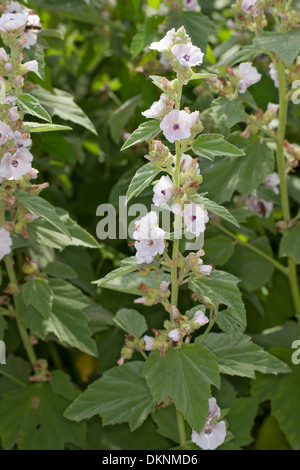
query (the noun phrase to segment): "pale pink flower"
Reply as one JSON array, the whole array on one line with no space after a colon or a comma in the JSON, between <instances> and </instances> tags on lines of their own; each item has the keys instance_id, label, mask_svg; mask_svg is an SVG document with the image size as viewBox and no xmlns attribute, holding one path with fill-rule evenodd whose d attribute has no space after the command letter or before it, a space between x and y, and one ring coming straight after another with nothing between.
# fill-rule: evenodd
<instances>
[{"instance_id":1,"label":"pale pink flower","mask_svg":"<svg viewBox=\"0 0 300 470\"><path fill-rule=\"evenodd\" d=\"M189 155L185 154L182 154L180 162L181 169L185 172L192 166L195 168L197 175L200 175L200 170L199 163ZM176 158L175 159L176 161Z\"/></svg>"},{"instance_id":2,"label":"pale pink flower","mask_svg":"<svg viewBox=\"0 0 300 470\"><path fill-rule=\"evenodd\" d=\"M171 143L185 139L188 139L191 135L192 120L190 115L185 111L174 110L167 114L161 122L160 126L167 140Z\"/></svg>"},{"instance_id":3,"label":"pale pink flower","mask_svg":"<svg viewBox=\"0 0 300 470\"><path fill-rule=\"evenodd\" d=\"M204 313L200 310L196 312L193 319L194 322L199 324L200 328L201 327L209 323L209 320Z\"/></svg>"},{"instance_id":4,"label":"pale pink flower","mask_svg":"<svg viewBox=\"0 0 300 470\"><path fill-rule=\"evenodd\" d=\"M29 48L33 46L36 44L37 40L37 34L32 31L25 31L24 35L21 37L25 37L26 39L26 43L24 44L24 48L27 49L31 49Z\"/></svg>"},{"instance_id":5,"label":"pale pink flower","mask_svg":"<svg viewBox=\"0 0 300 470\"><path fill-rule=\"evenodd\" d=\"M162 176L158 183L154 186L154 192L153 203L157 206L161 206L168 203L172 198L174 191L174 185L170 177L168 176Z\"/></svg>"},{"instance_id":6,"label":"pale pink flower","mask_svg":"<svg viewBox=\"0 0 300 470\"><path fill-rule=\"evenodd\" d=\"M13 138L13 132L11 128L5 123L1 121L0 122L0 145L2 145L6 143L9 140Z\"/></svg>"},{"instance_id":7,"label":"pale pink flower","mask_svg":"<svg viewBox=\"0 0 300 470\"><path fill-rule=\"evenodd\" d=\"M204 210L198 205L194 203L185 206L183 213L184 215L184 220L185 226L188 232L198 236L206 230L206 224L209 220L208 214L206 210Z\"/></svg>"},{"instance_id":8,"label":"pale pink flower","mask_svg":"<svg viewBox=\"0 0 300 470\"><path fill-rule=\"evenodd\" d=\"M213 269L211 265L204 265L202 264L198 267L200 267L200 270L201 274L207 275L207 276L211 275L211 274L213 270Z\"/></svg>"},{"instance_id":9,"label":"pale pink flower","mask_svg":"<svg viewBox=\"0 0 300 470\"><path fill-rule=\"evenodd\" d=\"M253 16L255 16L255 7L257 2L257 0L243 0L242 3L241 7L244 13L249 14L249 13L254 14Z\"/></svg>"},{"instance_id":10,"label":"pale pink flower","mask_svg":"<svg viewBox=\"0 0 300 470\"><path fill-rule=\"evenodd\" d=\"M17 148L20 149L26 147L30 147L32 144L32 140L29 138L25 139L19 131L15 131L14 136L14 141Z\"/></svg>"},{"instance_id":11,"label":"pale pink flower","mask_svg":"<svg viewBox=\"0 0 300 470\"><path fill-rule=\"evenodd\" d=\"M13 122L17 121L20 117L19 113L18 112L18 108L16 107L11 107L8 112L8 116L11 121L12 122Z\"/></svg>"},{"instance_id":12,"label":"pale pink flower","mask_svg":"<svg viewBox=\"0 0 300 470\"><path fill-rule=\"evenodd\" d=\"M272 103L269 103L267 109L268 112L272 114L275 114L276 115L280 107L280 105Z\"/></svg>"},{"instance_id":13,"label":"pale pink flower","mask_svg":"<svg viewBox=\"0 0 300 470\"><path fill-rule=\"evenodd\" d=\"M151 118L153 119L159 117L166 109L166 100L167 98L165 94L162 94L159 101L154 102L150 108L151 109L149 109L145 111L141 114L147 118Z\"/></svg>"},{"instance_id":14,"label":"pale pink flower","mask_svg":"<svg viewBox=\"0 0 300 470\"><path fill-rule=\"evenodd\" d=\"M143 297L140 298L134 300L135 305L136 304L144 304L148 301Z\"/></svg>"},{"instance_id":15,"label":"pale pink flower","mask_svg":"<svg viewBox=\"0 0 300 470\"><path fill-rule=\"evenodd\" d=\"M164 281L162 281L160 285L160 290L162 294L162 295L166 295L167 294L169 290L170 282Z\"/></svg>"},{"instance_id":16,"label":"pale pink flower","mask_svg":"<svg viewBox=\"0 0 300 470\"><path fill-rule=\"evenodd\" d=\"M194 10L199 6L198 1L199 0L183 0L183 8L189 10Z\"/></svg>"},{"instance_id":17,"label":"pale pink flower","mask_svg":"<svg viewBox=\"0 0 300 470\"><path fill-rule=\"evenodd\" d=\"M273 210L274 204L273 202L268 202L262 199L260 199L253 195L251 195L246 201L247 204L250 211L257 213L265 218L268 218L271 214Z\"/></svg>"},{"instance_id":18,"label":"pale pink flower","mask_svg":"<svg viewBox=\"0 0 300 470\"><path fill-rule=\"evenodd\" d=\"M5 8L5 13L11 13L15 14L20 13L24 13L24 9L22 7L19 2L11 1Z\"/></svg>"},{"instance_id":19,"label":"pale pink flower","mask_svg":"<svg viewBox=\"0 0 300 470\"><path fill-rule=\"evenodd\" d=\"M180 341L181 337L180 332L178 329L174 329L168 333L168 337L174 341L175 342L176 342Z\"/></svg>"},{"instance_id":20,"label":"pale pink flower","mask_svg":"<svg viewBox=\"0 0 300 470\"><path fill-rule=\"evenodd\" d=\"M258 73L257 68L253 67L251 62L244 62L239 65L239 74L241 78L240 77L239 86L239 90L241 94L245 93L248 88L252 85L260 81L262 75Z\"/></svg>"},{"instance_id":21,"label":"pale pink flower","mask_svg":"<svg viewBox=\"0 0 300 470\"><path fill-rule=\"evenodd\" d=\"M24 66L28 72L31 72L38 73L38 62L36 60L32 60L32 61L27 62L23 64L23 68Z\"/></svg>"},{"instance_id":22,"label":"pale pink flower","mask_svg":"<svg viewBox=\"0 0 300 470\"><path fill-rule=\"evenodd\" d=\"M264 182L264 184L273 189L274 193L278 195L280 192L278 187L280 184L280 178L278 173L275 172L269 175L268 175Z\"/></svg>"},{"instance_id":23,"label":"pale pink flower","mask_svg":"<svg viewBox=\"0 0 300 470\"><path fill-rule=\"evenodd\" d=\"M156 42L152 43L149 47L149 49L154 50L156 50L160 52L168 51L173 44L174 37L175 33L176 32L174 28L167 32L167 33L165 37L158 42Z\"/></svg>"},{"instance_id":24,"label":"pale pink flower","mask_svg":"<svg viewBox=\"0 0 300 470\"><path fill-rule=\"evenodd\" d=\"M11 95L7 95L6 97L5 104L13 104L15 107L17 100L17 98L15 96Z\"/></svg>"},{"instance_id":25,"label":"pale pink flower","mask_svg":"<svg viewBox=\"0 0 300 470\"><path fill-rule=\"evenodd\" d=\"M0 50L0 59L6 62L8 61L8 58L7 53L3 47L1 47Z\"/></svg>"},{"instance_id":26,"label":"pale pink flower","mask_svg":"<svg viewBox=\"0 0 300 470\"><path fill-rule=\"evenodd\" d=\"M203 62L204 55L201 50L201 49L191 44L178 44L173 46L171 50L173 54L181 65L185 67L191 67L201 65Z\"/></svg>"},{"instance_id":27,"label":"pale pink flower","mask_svg":"<svg viewBox=\"0 0 300 470\"><path fill-rule=\"evenodd\" d=\"M19 180L23 176L30 172L31 168L31 163L33 158L30 152L26 149L21 149L23 150L18 151L13 155L8 152L4 154L0 163L0 176L5 179Z\"/></svg>"},{"instance_id":28,"label":"pale pink flower","mask_svg":"<svg viewBox=\"0 0 300 470\"><path fill-rule=\"evenodd\" d=\"M28 174L29 179L30 179L34 180L38 178L39 171L37 169L33 168L32 168Z\"/></svg>"},{"instance_id":29,"label":"pale pink flower","mask_svg":"<svg viewBox=\"0 0 300 470\"><path fill-rule=\"evenodd\" d=\"M146 342L145 346L145 350L147 351L151 351L153 350L153 346L155 341L154 338L146 335L144 337L145 344Z\"/></svg>"},{"instance_id":30,"label":"pale pink flower","mask_svg":"<svg viewBox=\"0 0 300 470\"><path fill-rule=\"evenodd\" d=\"M0 19L0 30L9 33L16 31L17 31L24 28L27 21L27 17L21 13L16 13L18 14L3 14Z\"/></svg>"},{"instance_id":31,"label":"pale pink flower","mask_svg":"<svg viewBox=\"0 0 300 470\"><path fill-rule=\"evenodd\" d=\"M197 445L204 450L214 450L224 443L226 436L227 431L226 428L226 423L223 421L216 422L221 418L221 413L220 409L217 405L215 398L209 399L209 411L207 415L206 423L203 429L200 434L193 430L192 435L192 441Z\"/></svg>"},{"instance_id":32,"label":"pale pink flower","mask_svg":"<svg viewBox=\"0 0 300 470\"><path fill-rule=\"evenodd\" d=\"M11 252L12 240L12 239L9 232L5 229L2 227L0 227L0 260L1 260L7 255Z\"/></svg>"},{"instance_id":33,"label":"pale pink flower","mask_svg":"<svg viewBox=\"0 0 300 470\"><path fill-rule=\"evenodd\" d=\"M278 72L273 63L272 62L269 66L269 68L270 76L274 83L276 88L279 88L279 77Z\"/></svg>"},{"instance_id":34,"label":"pale pink flower","mask_svg":"<svg viewBox=\"0 0 300 470\"><path fill-rule=\"evenodd\" d=\"M144 263L149 264L153 262L156 255L164 253L165 247L165 243L164 239L165 233L158 225L158 218L156 212L152 211L136 223L136 230L133 235L133 237L136 241L135 243L135 247L137 251L136 255L138 264L142 264Z\"/></svg>"}]
</instances>

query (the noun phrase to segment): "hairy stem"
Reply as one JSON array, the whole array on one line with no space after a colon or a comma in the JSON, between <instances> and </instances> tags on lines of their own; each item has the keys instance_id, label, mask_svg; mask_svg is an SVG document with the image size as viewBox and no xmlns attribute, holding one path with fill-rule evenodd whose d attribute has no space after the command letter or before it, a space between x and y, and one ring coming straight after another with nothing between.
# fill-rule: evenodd
<instances>
[{"instance_id":1,"label":"hairy stem","mask_svg":"<svg viewBox=\"0 0 300 470\"><path fill-rule=\"evenodd\" d=\"M172 266L171 272L172 292L171 302L172 306L177 306L178 302L179 285L178 274L178 261L179 243L179 239L175 239L173 243ZM180 186L180 171L181 149L181 144L178 140L176 143L176 156L175 173L173 179L175 189L178 189ZM185 431L184 418L181 411L177 410L177 422L178 430L180 441L180 445L184 446L186 442L186 435ZM178 90L176 104L176 109L180 110L181 101L182 95L182 90L183 86L179 74L178 76ZM174 227L174 231L177 232L177 227L180 218L180 224L181 222L181 217L175 216Z\"/></svg>"},{"instance_id":2,"label":"hairy stem","mask_svg":"<svg viewBox=\"0 0 300 470\"><path fill-rule=\"evenodd\" d=\"M288 106L287 95L287 88L285 72L285 65L283 61L279 59L278 64L279 87L280 103L279 128L278 132L277 153L277 159L278 171L280 179L281 203L284 221L288 223L291 219L291 213L290 209L287 182L285 160L284 144L286 132ZM289 257L288 259L289 271L288 275L289 279L294 303L297 316L300 324L300 298L299 287L297 277L297 270L296 265L293 259Z\"/></svg>"}]
</instances>

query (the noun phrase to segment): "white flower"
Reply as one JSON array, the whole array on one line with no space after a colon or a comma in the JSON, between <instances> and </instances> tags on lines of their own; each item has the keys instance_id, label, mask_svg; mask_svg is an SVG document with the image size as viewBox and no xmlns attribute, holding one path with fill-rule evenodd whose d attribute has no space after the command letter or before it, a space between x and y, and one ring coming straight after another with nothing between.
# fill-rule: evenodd
<instances>
[{"instance_id":1,"label":"white flower","mask_svg":"<svg viewBox=\"0 0 300 470\"><path fill-rule=\"evenodd\" d=\"M145 349L147 351L152 351L153 349L154 342L154 338L146 335L144 337L145 344L146 342Z\"/></svg>"},{"instance_id":2,"label":"white flower","mask_svg":"<svg viewBox=\"0 0 300 470\"><path fill-rule=\"evenodd\" d=\"M280 105L271 103L269 103L267 109L269 113L274 114L276 115L280 107Z\"/></svg>"},{"instance_id":3,"label":"white flower","mask_svg":"<svg viewBox=\"0 0 300 470\"><path fill-rule=\"evenodd\" d=\"M241 94L245 93L247 89L248 88L252 85L260 81L262 75L258 73L257 68L253 67L251 62L244 62L239 65L239 72L241 79L240 77L239 86L239 90Z\"/></svg>"},{"instance_id":4,"label":"white flower","mask_svg":"<svg viewBox=\"0 0 300 470\"><path fill-rule=\"evenodd\" d=\"M190 116L192 121L192 125L194 125L198 124L199 120L199 118L200 112L198 111L196 111L190 114Z\"/></svg>"},{"instance_id":5,"label":"white flower","mask_svg":"<svg viewBox=\"0 0 300 470\"><path fill-rule=\"evenodd\" d=\"M31 72L38 73L38 62L36 60L32 60L32 61L27 62L23 64L23 67L27 70L25 71Z\"/></svg>"},{"instance_id":6,"label":"white flower","mask_svg":"<svg viewBox=\"0 0 300 470\"><path fill-rule=\"evenodd\" d=\"M223 421L217 422L221 417L221 411L216 402L216 398L211 398L209 401L209 411L207 415L206 423L203 429L200 434L193 430L192 435L192 441L197 445L204 450L214 450L224 443L226 436L226 423Z\"/></svg>"},{"instance_id":7,"label":"white flower","mask_svg":"<svg viewBox=\"0 0 300 470\"><path fill-rule=\"evenodd\" d=\"M274 205L273 202L268 202L262 199L260 199L253 195L251 195L251 197L246 200L246 202L250 211L257 213L265 218L268 218L271 214L273 210Z\"/></svg>"},{"instance_id":8,"label":"white flower","mask_svg":"<svg viewBox=\"0 0 300 470\"><path fill-rule=\"evenodd\" d=\"M8 58L7 53L3 47L1 47L0 50L0 59L4 60L6 63L8 60Z\"/></svg>"},{"instance_id":9,"label":"white flower","mask_svg":"<svg viewBox=\"0 0 300 470\"><path fill-rule=\"evenodd\" d=\"M19 180L23 176L30 172L31 168L31 163L33 159L31 153L27 149L23 149L18 151L13 155L9 152L5 153L0 163L0 177L8 180L10 179L15 180Z\"/></svg>"},{"instance_id":10,"label":"white flower","mask_svg":"<svg viewBox=\"0 0 300 470\"><path fill-rule=\"evenodd\" d=\"M165 111L166 107L166 100L167 98L165 94L162 94L159 101L154 102L150 108L150 109L143 112L141 114L147 118L156 118L158 117Z\"/></svg>"},{"instance_id":11,"label":"white flower","mask_svg":"<svg viewBox=\"0 0 300 470\"><path fill-rule=\"evenodd\" d=\"M199 163L189 155L185 154L182 154L180 162L180 166L183 171L185 172L193 165L196 171L197 175L200 175L200 170ZM176 161L176 158L175 159Z\"/></svg>"},{"instance_id":12,"label":"white flower","mask_svg":"<svg viewBox=\"0 0 300 470\"><path fill-rule=\"evenodd\" d=\"M209 320L201 310L200 310L196 312L193 319L194 322L199 324L200 326L200 327L205 325L210 322L209 321Z\"/></svg>"},{"instance_id":13,"label":"white flower","mask_svg":"<svg viewBox=\"0 0 300 470\"><path fill-rule=\"evenodd\" d=\"M2 145L4 144L9 140L13 138L13 133L11 128L5 123L1 121L0 122L0 145Z\"/></svg>"},{"instance_id":14,"label":"white flower","mask_svg":"<svg viewBox=\"0 0 300 470\"><path fill-rule=\"evenodd\" d=\"M168 51L173 44L173 41L175 33L176 32L174 28L167 32L167 33L165 37L158 42L155 42L153 43L148 47L152 50L156 50L160 52Z\"/></svg>"},{"instance_id":15,"label":"white flower","mask_svg":"<svg viewBox=\"0 0 300 470\"><path fill-rule=\"evenodd\" d=\"M180 332L178 329L174 329L168 333L168 337L174 341L175 342L176 342L180 341L181 337Z\"/></svg>"},{"instance_id":16,"label":"white flower","mask_svg":"<svg viewBox=\"0 0 300 470\"><path fill-rule=\"evenodd\" d=\"M192 121L190 114L185 111L174 110L165 116L160 125L160 127L164 134L167 140L171 143L191 137L191 133Z\"/></svg>"},{"instance_id":17,"label":"white flower","mask_svg":"<svg viewBox=\"0 0 300 470\"><path fill-rule=\"evenodd\" d=\"M9 110L8 115L9 119L13 122L17 121L20 117L19 113L18 112L18 108L16 107L11 107Z\"/></svg>"},{"instance_id":18,"label":"white flower","mask_svg":"<svg viewBox=\"0 0 300 470\"><path fill-rule=\"evenodd\" d=\"M19 13L23 13L24 11L24 10L20 4L19 2L11 1L5 8L5 13L12 13L14 14Z\"/></svg>"},{"instance_id":19,"label":"white flower","mask_svg":"<svg viewBox=\"0 0 300 470\"><path fill-rule=\"evenodd\" d=\"M170 282L164 281L162 281L160 285L160 290L162 294L162 295L166 295L167 294L169 290Z\"/></svg>"},{"instance_id":20,"label":"white flower","mask_svg":"<svg viewBox=\"0 0 300 470\"><path fill-rule=\"evenodd\" d=\"M275 67L273 63L272 62L269 66L270 76L271 78L274 82L276 88L279 88L279 79L278 72Z\"/></svg>"},{"instance_id":21,"label":"white flower","mask_svg":"<svg viewBox=\"0 0 300 470\"><path fill-rule=\"evenodd\" d=\"M183 0L183 8L186 9L190 10L194 10L198 7L199 3L198 5L198 0Z\"/></svg>"},{"instance_id":22,"label":"white flower","mask_svg":"<svg viewBox=\"0 0 300 470\"><path fill-rule=\"evenodd\" d=\"M0 260L1 260L7 255L10 253L12 244L12 240L10 234L7 230L2 227L0 227Z\"/></svg>"},{"instance_id":23,"label":"white flower","mask_svg":"<svg viewBox=\"0 0 300 470\"><path fill-rule=\"evenodd\" d=\"M0 30L2 31L9 32L7 33L17 31L24 28L27 21L27 17L21 13L16 13L18 14L3 14L0 19Z\"/></svg>"},{"instance_id":24,"label":"white flower","mask_svg":"<svg viewBox=\"0 0 300 470\"><path fill-rule=\"evenodd\" d=\"M32 144L32 142L30 138L26 138L26 139L22 136L21 132L17 131L15 131L14 134L14 141L17 148L20 149L26 147L30 147Z\"/></svg>"},{"instance_id":25,"label":"white flower","mask_svg":"<svg viewBox=\"0 0 300 470\"><path fill-rule=\"evenodd\" d=\"M183 213L184 215L184 221L187 231L197 236L198 236L206 230L206 224L209 220L208 214L206 210L204 210L198 205L194 203L185 206Z\"/></svg>"},{"instance_id":26,"label":"white flower","mask_svg":"<svg viewBox=\"0 0 300 470\"><path fill-rule=\"evenodd\" d=\"M205 275L211 275L211 274L213 270L213 269L211 265L203 265L203 263L200 267L200 272Z\"/></svg>"},{"instance_id":27,"label":"white flower","mask_svg":"<svg viewBox=\"0 0 300 470\"><path fill-rule=\"evenodd\" d=\"M24 36L22 36L26 38L26 43L24 44L24 48L29 49L36 44L37 40L37 34L31 31L25 31Z\"/></svg>"},{"instance_id":28,"label":"white flower","mask_svg":"<svg viewBox=\"0 0 300 470\"><path fill-rule=\"evenodd\" d=\"M141 298L135 299L134 302L136 304L145 304L147 302L146 298L142 297Z\"/></svg>"},{"instance_id":29,"label":"white flower","mask_svg":"<svg viewBox=\"0 0 300 470\"><path fill-rule=\"evenodd\" d=\"M38 178L39 171L36 169L32 168L28 174L29 179L33 179L34 180Z\"/></svg>"},{"instance_id":30,"label":"white flower","mask_svg":"<svg viewBox=\"0 0 300 470\"><path fill-rule=\"evenodd\" d=\"M163 254L165 248L165 244L164 239L165 233L162 229L158 227L158 218L156 212L152 211L145 216L140 221L136 222L136 231L134 232L133 237L136 241L135 243L135 247L137 250L136 258L137 256L137 263L140 264L146 263L148 264L152 263L154 259L157 254Z\"/></svg>"},{"instance_id":31,"label":"white flower","mask_svg":"<svg viewBox=\"0 0 300 470\"><path fill-rule=\"evenodd\" d=\"M201 65L203 61L204 55L201 50L201 49L191 44L179 44L173 46L171 50L173 54L181 65L186 67L190 67L194 66Z\"/></svg>"},{"instance_id":32,"label":"white flower","mask_svg":"<svg viewBox=\"0 0 300 470\"><path fill-rule=\"evenodd\" d=\"M153 202L156 206L160 206L168 203L172 198L174 190L174 185L170 177L168 176L162 176L158 183L154 186L154 193Z\"/></svg>"},{"instance_id":33,"label":"white flower","mask_svg":"<svg viewBox=\"0 0 300 470\"><path fill-rule=\"evenodd\" d=\"M271 174L265 179L264 184L273 189L274 193L278 195L280 191L279 190L278 186L280 185L280 178L278 174L278 173L275 172Z\"/></svg>"},{"instance_id":34,"label":"white flower","mask_svg":"<svg viewBox=\"0 0 300 470\"><path fill-rule=\"evenodd\" d=\"M243 0L242 3L241 7L244 13L249 14L247 13L252 13L252 15L255 11L255 6L257 2L257 0Z\"/></svg>"},{"instance_id":35,"label":"white flower","mask_svg":"<svg viewBox=\"0 0 300 470\"><path fill-rule=\"evenodd\" d=\"M17 98L12 95L7 95L6 97L5 104L11 104L15 105L17 101Z\"/></svg>"}]
</instances>

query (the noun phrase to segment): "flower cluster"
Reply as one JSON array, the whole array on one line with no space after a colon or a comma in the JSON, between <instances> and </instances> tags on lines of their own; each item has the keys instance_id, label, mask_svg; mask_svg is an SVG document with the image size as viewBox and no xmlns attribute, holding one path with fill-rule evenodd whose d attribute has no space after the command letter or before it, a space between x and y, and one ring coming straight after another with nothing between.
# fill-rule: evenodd
<instances>
[{"instance_id":1,"label":"flower cluster","mask_svg":"<svg viewBox=\"0 0 300 470\"><path fill-rule=\"evenodd\" d=\"M28 72L38 73L38 64L36 60L23 63L22 49L36 45L38 33L41 29L40 19L34 11L22 6L17 2L8 2L4 8L4 12L0 19L0 32L5 47L0 47L0 173L0 201L5 200L7 210L11 208L15 201L14 194L19 187L27 187L31 179L36 179L38 171L32 168L33 157L30 151L32 143L30 135L23 124L23 113L18 107L18 98L23 93L24 77ZM1 241L0 260L11 251L13 233L21 234L26 238L25 225L33 218L26 209L20 206L16 212L14 223L0 227L0 237Z\"/></svg>"}]
</instances>

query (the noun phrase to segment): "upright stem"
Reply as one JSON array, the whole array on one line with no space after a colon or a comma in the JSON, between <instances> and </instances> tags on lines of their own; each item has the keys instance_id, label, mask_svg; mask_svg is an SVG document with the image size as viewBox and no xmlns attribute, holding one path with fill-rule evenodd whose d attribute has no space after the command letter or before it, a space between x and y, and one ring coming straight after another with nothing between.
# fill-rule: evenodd
<instances>
[{"instance_id":1,"label":"upright stem","mask_svg":"<svg viewBox=\"0 0 300 470\"><path fill-rule=\"evenodd\" d=\"M171 272L172 290L172 296L171 301L172 305L177 307L178 301L178 294L179 290L178 279L178 259L179 243L179 239L175 239L173 243L172 266ZM174 186L177 190L180 186L180 171L181 149L181 145L180 141L176 141L176 159L174 179ZM177 410L177 422L178 430L180 441L180 445L183 446L186 444L186 437L184 419L183 415L181 411ZM182 95L182 90L183 86L180 78L178 74L178 91L175 109L180 110L181 101ZM179 220L181 224L181 216L175 216L174 231L177 232L177 227Z\"/></svg>"},{"instance_id":2,"label":"upright stem","mask_svg":"<svg viewBox=\"0 0 300 470\"><path fill-rule=\"evenodd\" d=\"M27 331L23 323L17 320L17 324L18 328L22 341L27 353L29 359L32 366L37 363L37 358L34 351L32 344L30 342ZM6 267L10 282L15 285L18 285L13 265L13 259L11 253L4 258ZM14 294L14 298L15 310L16 308L16 294Z\"/></svg>"},{"instance_id":3,"label":"upright stem","mask_svg":"<svg viewBox=\"0 0 300 470\"><path fill-rule=\"evenodd\" d=\"M286 222L290 222L291 218L291 213L290 209L285 166L285 161L284 144L286 132L287 116L288 108L286 79L285 74L285 63L279 58L278 67L279 83L280 105L279 126L277 148L277 155L278 171L280 179L281 198L281 202L284 220ZM291 257L288 258L289 272L289 279L294 303L297 316L300 324L300 296L297 275L297 270L295 262Z\"/></svg>"}]
</instances>

